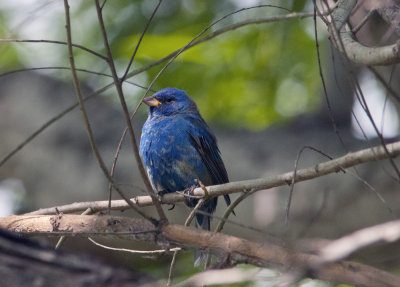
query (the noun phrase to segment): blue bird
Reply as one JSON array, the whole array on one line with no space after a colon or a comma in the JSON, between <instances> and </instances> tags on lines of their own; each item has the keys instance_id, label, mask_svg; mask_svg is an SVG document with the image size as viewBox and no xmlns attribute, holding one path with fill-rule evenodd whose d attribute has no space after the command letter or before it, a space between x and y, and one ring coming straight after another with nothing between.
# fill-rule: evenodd
<instances>
[{"instance_id":1,"label":"blue bird","mask_svg":"<svg viewBox=\"0 0 400 287\"><path fill-rule=\"evenodd\" d=\"M199 179L205 186L227 183L229 179L217 145L216 139L213 133L201 116L195 102L182 90L175 88L167 88L159 91L151 97L144 98L143 102L149 106L149 115L142 129L140 144L140 154L151 183L156 193L160 195L173 192L187 190L194 186L199 186L195 180ZM196 214L196 225L205 230L210 230L211 215ZM206 200L200 209L212 215L217 205L217 197ZM198 203L198 199L189 198L185 200L186 205L193 207ZM230 195L224 195L226 205L230 204Z\"/></svg>"}]
</instances>

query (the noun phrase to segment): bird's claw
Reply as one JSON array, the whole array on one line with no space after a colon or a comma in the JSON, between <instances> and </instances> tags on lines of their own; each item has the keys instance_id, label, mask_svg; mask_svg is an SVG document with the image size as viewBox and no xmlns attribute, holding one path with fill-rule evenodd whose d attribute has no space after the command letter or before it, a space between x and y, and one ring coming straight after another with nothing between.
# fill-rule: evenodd
<instances>
[{"instance_id":1,"label":"bird's claw","mask_svg":"<svg viewBox=\"0 0 400 287\"><path fill-rule=\"evenodd\" d=\"M189 207L193 207L195 206L197 202L197 197L194 196L194 190L196 187L197 186L193 186L186 188L183 192L183 193L185 197L185 202ZM195 197L196 199L194 199Z\"/></svg>"},{"instance_id":2,"label":"bird's claw","mask_svg":"<svg viewBox=\"0 0 400 287\"><path fill-rule=\"evenodd\" d=\"M183 191L184 194L190 196L194 196L194 191L196 187L194 184L193 186L191 186L187 188Z\"/></svg>"}]
</instances>

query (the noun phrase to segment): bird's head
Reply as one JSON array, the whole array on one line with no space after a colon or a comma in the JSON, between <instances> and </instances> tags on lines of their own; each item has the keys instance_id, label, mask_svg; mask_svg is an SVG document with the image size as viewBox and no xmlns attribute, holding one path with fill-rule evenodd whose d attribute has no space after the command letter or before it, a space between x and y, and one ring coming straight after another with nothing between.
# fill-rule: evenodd
<instances>
[{"instance_id":1,"label":"bird's head","mask_svg":"<svg viewBox=\"0 0 400 287\"><path fill-rule=\"evenodd\" d=\"M144 98L143 102L149 106L150 116L168 116L180 113L185 113L198 112L197 107L194 101L187 95L185 91L174 88L166 88L159 91L152 96Z\"/></svg>"}]
</instances>

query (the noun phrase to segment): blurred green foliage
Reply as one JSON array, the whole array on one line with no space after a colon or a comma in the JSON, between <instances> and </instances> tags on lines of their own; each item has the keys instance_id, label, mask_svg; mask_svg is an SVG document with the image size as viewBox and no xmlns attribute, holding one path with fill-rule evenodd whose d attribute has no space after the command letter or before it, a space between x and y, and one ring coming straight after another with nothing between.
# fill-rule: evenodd
<instances>
[{"instance_id":1,"label":"blurred green foliage","mask_svg":"<svg viewBox=\"0 0 400 287\"><path fill-rule=\"evenodd\" d=\"M196 101L203 116L209 121L240 128L260 130L277 121L286 121L299 114L311 111L318 105L320 82L313 35L309 31L313 24L312 19L301 20L294 19L265 24L250 25L224 33L219 36L194 47L181 54L165 71L157 80L153 90L174 86L186 90ZM225 15L238 9L238 4L245 6L241 1L204 1L192 0L180 1L164 0L142 42L131 70L151 63L186 45L200 32L214 21ZM113 53L120 75L122 75L143 30L158 1L126 1L106 1L104 9L105 22ZM89 1L71 2L73 41L105 54L104 47L93 3ZM218 29L240 21L289 13L284 10L272 7L262 7L241 12L229 17L206 32L204 36ZM104 61L76 48L75 52L77 67L109 74L108 66ZM293 11L306 11L307 1L288 1L260 1L260 4L275 4ZM129 80L147 86L163 66L159 65ZM96 88L109 83L110 79L81 73L82 80L86 80ZM58 13L59 24L48 23L52 28L59 31L60 40L65 40L64 15L62 9ZM126 88L129 104L136 104L143 93L143 89ZM5 64L8 68L18 63L18 50L7 48L8 60ZM65 47L60 47L59 62L53 65L69 65ZM107 94L115 99L115 90Z\"/></svg>"},{"instance_id":2,"label":"blurred green foliage","mask_svg":"<svg viewBox=\"0 0 400 287\"><path fill-rule=\"evenodd\" d=\"M186 90L196 100L203 115L206 119L237 127L261 129L278 120L283 120L312 109L318 100L317 96L320 84L315 54L315 42L306 32L301 20L290 21L248 26L226 33L205 43L198 45L179 56L157 81L156 88L175 86ZM203 29L195 22L182 23L178 30L175 26L175 19L180 17L182 10L171 14L177 16L166 18L162 25L169 26L167 21L171 21L171 29L160 33L151 33L144 38L137 60L144 65L163 57L185 45ZM134 34L123 39L118 46L117 55L129 59L140 35ZM283 12L272 8L261 8L267 16ZM162 66L158 66L148 72L150 80L157 74ZM203 17L210 22L218 16L210 17L211 9ZM250 19L259 13L253 11L244 17ZM199 17L198 21L204 23L203 28L208 24ZM235 10L231 8L224 13Z\"/></svg>"}]
</instances>

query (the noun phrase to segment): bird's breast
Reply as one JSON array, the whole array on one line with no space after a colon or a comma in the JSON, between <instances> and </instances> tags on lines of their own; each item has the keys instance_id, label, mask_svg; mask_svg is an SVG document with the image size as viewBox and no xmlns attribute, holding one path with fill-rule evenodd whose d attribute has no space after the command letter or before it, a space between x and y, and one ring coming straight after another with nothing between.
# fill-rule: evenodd
<instances>
[{"instance_id":1,"label":"bird's breast","mask_svg":"<svg viewBox=\"0 0 400 287\"><path fill-rule=\"evenodd\" d=\"M185 189L196 184L195 180L199 179L206 185L213 184L210 175L199 154L190 140L188 132L188 124L182 119L171 119L165 118L162 120L155 120L146 122L143 129L140 146L140 151L144 164L152 182L153 186L157 191L166 190L171 192Z\"/></svg>"}]
</instances>

